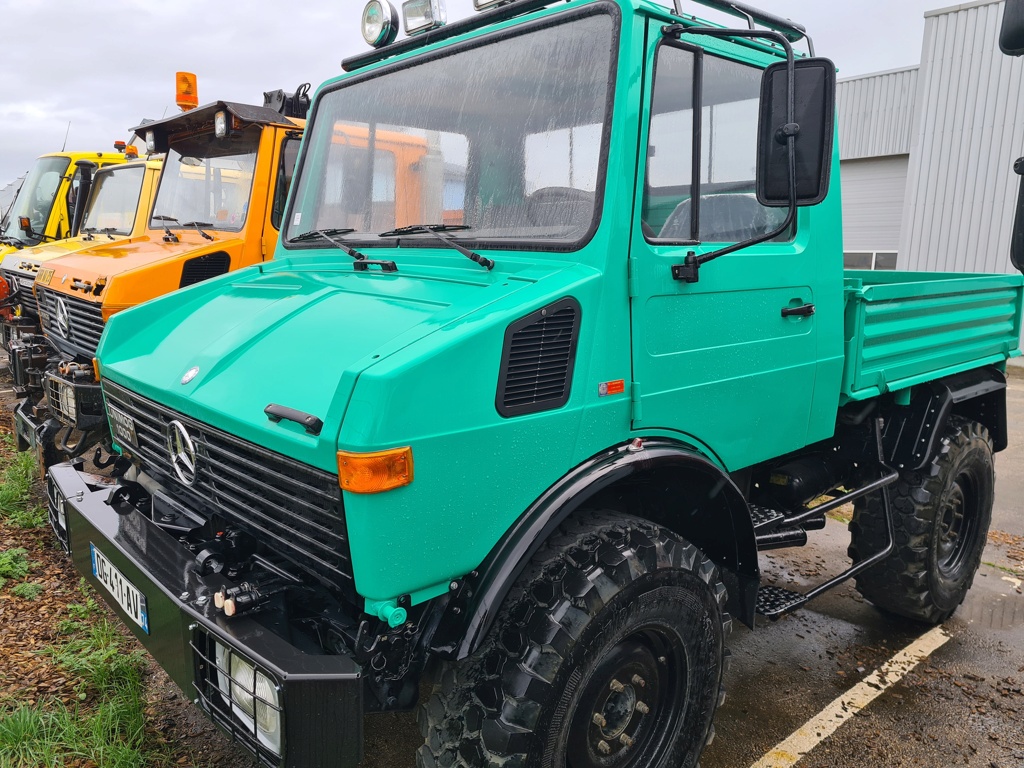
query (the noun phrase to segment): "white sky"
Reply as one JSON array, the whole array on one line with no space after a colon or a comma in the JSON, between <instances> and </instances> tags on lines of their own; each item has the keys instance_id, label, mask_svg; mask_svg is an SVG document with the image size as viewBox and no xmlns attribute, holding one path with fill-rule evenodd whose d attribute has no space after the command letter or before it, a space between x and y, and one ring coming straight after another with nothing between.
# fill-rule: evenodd
<instances>
[{"instance_id":1,"label":"white sky","mask_svg":"<svg viewBox=\"0 0 1024 768\"><path fill-rule=\"evenodd\" d=\"M357 29L364 0L299 0L288 3L253 0L214 3L197 0L101 0L0 0L0 27L4 30L0 59L0 187L28 169L38 155L61 149L69 122L68 151L108 150L142 120L174 113L174 73L180 69L198 74L200 104L220 99L261 104L263 91L283 88L288 92L307 80L315 86L341 72L340 60L367 48ZM819 55L833 59L844 77L919 63L926 10L947 5L942 0L746 0L807 26ZM449 21L472 15L472 0L448 0ZM714 12L686 0L683 7L711 20L721 18Z\"/></svg>"}]
</instances>

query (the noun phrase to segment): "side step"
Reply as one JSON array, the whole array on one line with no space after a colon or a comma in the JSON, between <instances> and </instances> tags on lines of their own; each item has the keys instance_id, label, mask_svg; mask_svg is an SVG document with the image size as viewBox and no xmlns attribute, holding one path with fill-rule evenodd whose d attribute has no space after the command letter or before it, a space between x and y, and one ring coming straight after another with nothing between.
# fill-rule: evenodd
<instances>
[{"instance_id":1,"label":"side step","mask_svg":"<svg viewBox=\"0 0 1024 768\"><path fill-rule=\"evenodd\" d=\"M774 548L771 541L801 534L806 543L806 534L799 526L848 502L877 490L881 492L886 524L887 542L881 551L855 564L846 571L803 594L773 586L760 586L756 602L756 612L764 617L775 620L802 607L812 599L833 588L889 557L894 548L894 523L888 487L899 478L899 472L885 463L882 441L882 419L875 419L875 435L879 467L884 471L884 475L861 488L838 497L817 507L788 514L779 511L756 507L750 507L759 550Z\"/></svg>"}]
</instances>

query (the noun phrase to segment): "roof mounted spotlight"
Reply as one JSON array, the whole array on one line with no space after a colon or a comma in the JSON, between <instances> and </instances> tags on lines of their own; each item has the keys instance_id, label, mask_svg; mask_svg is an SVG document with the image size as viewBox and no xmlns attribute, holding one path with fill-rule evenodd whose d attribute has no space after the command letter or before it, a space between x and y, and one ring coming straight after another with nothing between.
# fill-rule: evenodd
<instances>
[{"instance_id":1,"label":"roof mounted spotlight","mask_svg":"<svg viewBox=\"0 0 1024 768\"><path fill-rule=\"evenodd\" d=\"M378 48L388 45L394 41L397 36L399 29L398 13L392 3L387 0L369 0L363 11L361 21L361 32L367 44L374 48Z\"/></svg>"},{"instance_id":2,"label":"roof mounted spotlight","mask_svg":"<svg viewBox=\"0 0 1024 768\"><path fill-rule=\"evenodd\" d=\"M405 32L410 36L426 32L445 25L447 18L444 0L407 0L402 5Z\"/></svg>"}]
</instances>

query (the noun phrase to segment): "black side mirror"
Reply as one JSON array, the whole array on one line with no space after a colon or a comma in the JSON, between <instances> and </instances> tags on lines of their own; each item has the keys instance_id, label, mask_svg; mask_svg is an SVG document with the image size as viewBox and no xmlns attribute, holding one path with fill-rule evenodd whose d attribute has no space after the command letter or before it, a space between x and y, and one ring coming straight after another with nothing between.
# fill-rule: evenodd
<instances>
[{"instance_id":1,"label":"black side mirror","mask_svg":"<svg viewBox=\"0 0 1024 768\"><path fill-rule=\"evenodd\" d=\"M84 216L93 181L93 175L98 166L94 162L87 160L78 160L75 164L78 170L78 187L74 202L74 207L71 213L72 221L68 237L73 237L78 235Z\"/></svg>"},{"instance_id":2,"label":"black side mirror","mask_svg":"<svg viewBox=\"0 0 1024 768\"><path fill-rule=\"evenodd\" d=\"M1024 0L1005 0L1004 13L999 42L1000 48L1005 55L1018 56L1024 55Z\"/></svg>"},{"instance_id":3,"label":"black side mirror","mask_svg":"<svg viewBox=\"0 0 1024 768\"><path fill-rule=\"evenodd\" d=\"M756 192L761 205L786 208L791 202L790 187L788 137L795 134L796 172L796 206L810 206L819 204L827 195L831 168L834 131L836 76L835 66L829 59L810 58L795 61L795 98L793 119L789 117L787 64L783 62L772 65L765 70L762 81L759 127Z\"/></svg>"}]
</instances>

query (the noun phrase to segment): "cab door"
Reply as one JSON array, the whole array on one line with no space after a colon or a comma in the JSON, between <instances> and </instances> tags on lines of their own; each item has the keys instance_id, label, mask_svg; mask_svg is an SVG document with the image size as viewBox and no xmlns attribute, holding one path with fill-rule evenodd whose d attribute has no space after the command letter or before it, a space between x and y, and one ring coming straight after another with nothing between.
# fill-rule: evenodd
<instances>
[{"instance_id":1,"label":"cab door","mask_svg":"<svg viewBox=\"0 0 1024 768\"><path fill-rule=\"evenodd\" d=\"M662 37L660 21L650 29L639 169L630 260L631 329L634 376L634 429L668 429L706 444L731 471L806 445L818 357L815 297L821 281L800 227L773 241L727 255L701 266L698 283L674 279L673 266L683 263L688 253L702 254L776 229L785 216L785 209L764 208L757 203L754 184L761 67L769 58L752 50L745 61Z\"/></svg>"}]
</instances>

